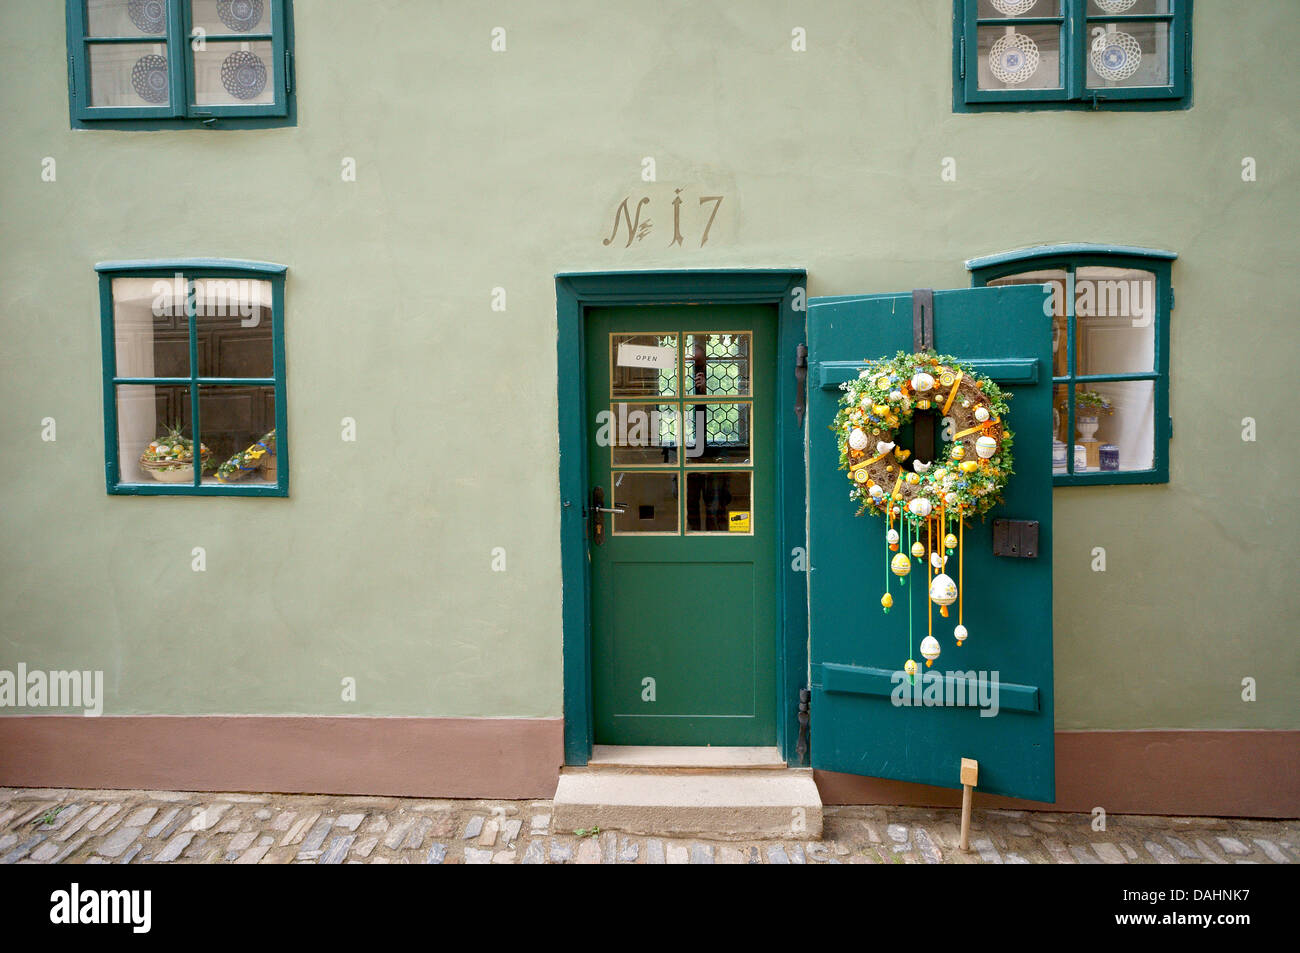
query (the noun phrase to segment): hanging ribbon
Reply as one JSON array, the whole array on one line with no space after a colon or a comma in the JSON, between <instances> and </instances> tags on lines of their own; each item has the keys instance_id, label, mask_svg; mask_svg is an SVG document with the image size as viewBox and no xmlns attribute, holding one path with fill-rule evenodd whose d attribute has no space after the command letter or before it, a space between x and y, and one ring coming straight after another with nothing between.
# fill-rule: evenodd
<instances>
[{"instance_id":1,"label":"hanging ribbon","mask_svg":"<svg viewBox=\"0 0 1300 953\"><path fill-rule=\"evenodd\" d=\"M943 407L942 414L947 415L957 393L963 376L963 372L958 371L955 377L951 390Z\"/></svg>"}]
</instances>

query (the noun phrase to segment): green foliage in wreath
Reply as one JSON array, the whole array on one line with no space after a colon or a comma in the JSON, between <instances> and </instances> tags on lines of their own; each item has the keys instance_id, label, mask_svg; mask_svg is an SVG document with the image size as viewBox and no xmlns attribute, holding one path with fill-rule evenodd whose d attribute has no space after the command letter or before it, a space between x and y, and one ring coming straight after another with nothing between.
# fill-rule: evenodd
<instances>
[{"instance_id":1,"label":"green foliage in wreath","mask_svg":"<svg viewBox=\"0 0 1300 953\"><path fill-rule=\"evenodd\" d=\"M999 501L1008 478L1013 474L1013 434L1005 423L1009 397L995 383L951 356L927 352L910 354L900 351L894 357L867 361L856 378L841 384L843 395L831 428L838 436L840 469L849 471L853 483L849 498L860 504L859 514L869 509L883 515L891 495L906 513L909 502L919 496L928 500L936 513L943 502L951 515L983 516ZM955 386L957 391L948 410L943 432L954 438L945 441L928 469L918 472L907 450L895 447L882 453L879 447L894 442L895 434L922 408L941 414ZM919 372L932 376L935 385L928 391L914 391L912 381ZM979 457L976 441L987 436L997 444L990 458ZM855 440L864 447L853 447L855 430L863 434ZM916 473L916 483L906 481L909 473ZM980 421L981 406L987 411L987 419ZM865 471L865 481L856 471Z\"/></svg>"}]
</instances>

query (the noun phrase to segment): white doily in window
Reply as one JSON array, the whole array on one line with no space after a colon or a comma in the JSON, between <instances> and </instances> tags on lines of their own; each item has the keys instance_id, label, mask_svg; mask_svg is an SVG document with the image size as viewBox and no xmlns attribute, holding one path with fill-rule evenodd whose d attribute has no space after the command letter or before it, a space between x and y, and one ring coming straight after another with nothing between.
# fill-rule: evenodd
<instances>
[{"instance_id":1,"label":"white doily in window","mask_svg":"<svg viewBox=\"0 0 1300 953\"><path fill-rule=\"evenodd\" d=\"M1007 16L1017 16L1025 13L1035 6L1037 0L991 0L992 5L1000 12ZM1130 3L1136 1L1130 0Z\"/></svg>"},{"instance_id":2,"label":"white doily in window","mask_svg":"<svg viewBox=\"0 0 1300 953\"><path fill-rule=\"evenodd\" d=\"M1038 67L1040 58L1037 46L1029 36L1015 31L999 37L991 47L989 55L989 67L995 78L1006 84L1013 85L1021 84L1033 76Z\"/></svg>"},{"instance_id":3,"label":"white doily in window","mask_svg":"<svg viewBox=\"0 0 1300 953\"><path fill-rule=\"evenodd\" d=\"M1095 0L1097 7L1106 13L1115 14L1121 14L1125 12L1135 5L1136 0Z\"/></svg>"},{"instance_id":4,"label":"white doily in window","mask_svg":"<svg viewBox=\"0 0 1300 953\"><path fill-rule=\"evenodd\" d=\"M1139 68L1142 56L1141 46L1132 35L1122 32L1109 32L1096 37L1091 47L1090 62L1094 71L1102 78L1113 81L1122 81L1134 75Z\"/></svg>"}]
</instances>

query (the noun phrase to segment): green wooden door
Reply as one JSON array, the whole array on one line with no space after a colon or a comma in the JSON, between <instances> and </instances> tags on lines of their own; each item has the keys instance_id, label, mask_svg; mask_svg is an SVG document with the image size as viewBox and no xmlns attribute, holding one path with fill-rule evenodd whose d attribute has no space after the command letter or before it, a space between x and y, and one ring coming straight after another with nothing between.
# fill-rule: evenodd
<instances>
[{"instance_id":1,"label":"green wooden door","mask_svg":"<svg viewBox=\"0 0 1300 953\"><path fill-rule=\"evenodd\" d=\"M1014 433L1015 470L1000 506L965 529L964 622L970 637L959 647L952 636L956 619L934 615L942 653L930 672L944 675L939 705L930 679L931 694L904 706L896 677L909 655L906 595L912 596L917 645L927 631L924 571L913 571L907 587L891 586L896 604L887 616L879 606L885 579L885 524L879 516L855 516L857 506L849 501L847 474L837 469L837 436L829 430L841 393L837 385L857 373L863 361L913 349L912 303L908 294L810 300L809 410L811 754L814 768L956 787L962 757L979 761L979 790L1046 801L1054 800L1052 644L1051 326L1039 286L938 291L934 297L934 349L968 362L1012 396L1008 424ZM1038 521L1037 555L1033 558L998 557L992 553L992 526L995 519ZM972 674L981 678L990 704L956 705L957 678L966 694Z\"/></svg>"},{"instance_id":2,"label":"green wooden door","mask_svg":"<svg viewBox=\"0 0 1300 953\"><path fill-rule=\"evenodd\" d=\"M591 568L592 670L596 743L647 745L775 745L776 541L773 458L775 310L769 306L593 308L586 317L589 488L598 489L609 512L587 511Z\"/></svg>"}]
</instances>

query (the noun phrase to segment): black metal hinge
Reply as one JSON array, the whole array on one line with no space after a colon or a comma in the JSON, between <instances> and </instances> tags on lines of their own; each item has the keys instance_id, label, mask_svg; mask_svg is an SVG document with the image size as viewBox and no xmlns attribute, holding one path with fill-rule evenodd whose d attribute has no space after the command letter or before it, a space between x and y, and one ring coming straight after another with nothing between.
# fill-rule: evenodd
<instances>
[{"instance_id":1,"label":"black metal hinge","mask_svg":"<svg viewBox=\"0 0 1300 953\"><path fill-rule=\"evenodd\" d=\"M285 50L285 85L287 94L293 92L294 79L293 74L293 54L291 50Z\"/></svg>"},{"instance_id":2,"label":"black metal hinge","mask_svg":"<svg viewBox=\"0 0 1300 953\"><path fill-rule=\"evenodd\" d=\"M966 74L966 42L964 36L960 38L959 62L960 66L959 78L964 79Z\"/></svg>"},{"instance_id":3,"label":"black metal hinge","mask_svg":"<svg viewBox=\"0 0 1300 953\"><path fill-rule=\"evenodd\" d=\"M796 752L800 764L805 762L809 749L809 739L810 707L811 691L807 687L799 690L799 703L797 713L797 720L799 725Z\"/></svg>"},{"instance_id":4,"label":"black metal hinge","mask_svg":"<svg viewBox=\"0 0 1300 953\"><path fill-rule=\"evenodd\" d=\"M913 315L913 349L918 352L934 349L934 294L932 289L919 289L912 292Z\"/></svg>"},{"instance_id":5,"label":"black metal hinge","mask_svg":"<svg viewBox=\"0 0 1300 953\"><path fill-rule=\"evenodd\" d=\"M808 363L807 357L808 351L806 344L800 343L796 349L796 362L795 366L796 388L794 411L798 424L802 426L806 408L806 402Z\"/></svg>"}]
</instances>

